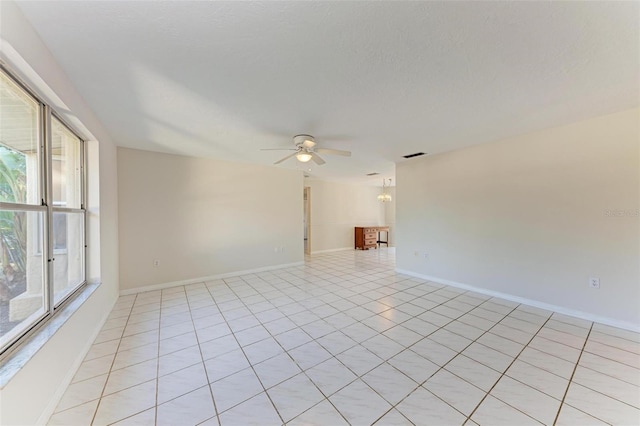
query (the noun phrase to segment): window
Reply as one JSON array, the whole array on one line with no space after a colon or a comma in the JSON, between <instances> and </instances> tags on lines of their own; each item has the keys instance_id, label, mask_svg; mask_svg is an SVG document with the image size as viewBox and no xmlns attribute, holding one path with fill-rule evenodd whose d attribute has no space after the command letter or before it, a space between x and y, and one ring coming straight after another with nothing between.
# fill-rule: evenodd
<instances>
[{"instance_id":1,"label":"window","mask_svg":"<svg viewBox=\"0 0 640 426\"><path fill-rule=\"evenodd\" d=\"M53 255L54 259L53 268L54 302L57 304L84 282L84 212L81 208L82 204L82 157L81 153L82 141L56 118L52 117L51 124L52 203Z\"/></svg>"},{"instance_id":2,"label":"window","mask_svg":"<svg viewBox=\"0 0 640 426\"><path fill-rule=\"evenodd\" d=\"M80 153L81 149L82 141L56 118L52 118L51 132L52 136L51 140L52 174L52 195L53 206L61 207L80 208L82 203L81 198L82 187L81 182L81 157Z\"/></svg>"},{"instance_id":3,"label":"window","mask_svg":"<svg viewBox=\"0 0 640 426\"><path fill-rule=\"evenodd\" d=\"M53 314L56 308L85 283L85 214L83 198L84 142L43 104L12 78L8 72L0 67L0 353L4 352L38 324Z\"/></svg>"}]
</instances>

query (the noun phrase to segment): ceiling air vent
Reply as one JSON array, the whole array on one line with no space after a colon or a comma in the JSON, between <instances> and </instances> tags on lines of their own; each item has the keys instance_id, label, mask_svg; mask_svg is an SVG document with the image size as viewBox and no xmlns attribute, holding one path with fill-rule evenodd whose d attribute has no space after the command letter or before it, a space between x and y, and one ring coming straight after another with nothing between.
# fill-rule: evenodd
<instances>
[{"instance_id":1,"label":"ceiling air vent","mask_svg":"<svg viewBox=\"0 0 640 426\"><path fill-rule=\"evenodd\" d=\"M412 158L419 156L425 155L425 153L421 152L420 152L412 154L402 156L407 159Z\"/></svg>"},{"instance_id":2,"label":"ceiling air vent","mask_svg":"<svg viewBox=\"0 0 640 426\"><path fill-rule=\"evenodd\" d=\"M366 176L375 176L380 174L377 172L374 172L366 174Z\"/></svg>"}]
</instances>

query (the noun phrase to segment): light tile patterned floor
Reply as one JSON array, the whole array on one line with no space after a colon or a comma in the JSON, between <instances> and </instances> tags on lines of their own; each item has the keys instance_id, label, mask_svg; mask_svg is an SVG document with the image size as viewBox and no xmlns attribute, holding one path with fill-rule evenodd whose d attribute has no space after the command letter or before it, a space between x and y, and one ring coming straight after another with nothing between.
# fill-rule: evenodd
<instances>
[{"instance_id":1,"label":"light tile patterned floor","mask_svg":"<svg viewBox=\"0 0 640 426\"><path fill-rule=\"evenodd\" d=\"M121 297L50 420L50 424L77 425L255 425L370 425L426 424L431 425L513 425L538 424L581 425L601 424L640 425L640 335L590 322L401 275L394 272L395 257L392 248L361 252L339 252L312 257L303 266Z\"/></svg>"}]
</instances>

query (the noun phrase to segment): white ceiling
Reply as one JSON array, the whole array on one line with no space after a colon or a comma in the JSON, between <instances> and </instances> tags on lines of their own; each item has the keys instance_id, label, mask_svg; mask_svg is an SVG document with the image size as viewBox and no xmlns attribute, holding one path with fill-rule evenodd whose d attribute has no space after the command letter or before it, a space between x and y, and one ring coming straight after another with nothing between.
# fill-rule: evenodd
<instances>
[{"instance_id":1,"label":"white ceiling","mask_svg":"<svg viewBox=\"0 0 640 426\"><path fill-rule=\"evenodd\" d=\"M70 78L120 146L182 154L270 164L288 153L258 151L262 148L292 147L291 137L298 133L312 133L321 147L353 150L352 158L326 156L326 166L312 166L312 176L380 184L380 177L368 178L364 174L377 171L390 178L402 155L422 151L433 154L637 106L640 92L640 2L139 2L20 2L21 7ZM293 158L278 167L302 168Z\"/></svg>"}]
</instances>

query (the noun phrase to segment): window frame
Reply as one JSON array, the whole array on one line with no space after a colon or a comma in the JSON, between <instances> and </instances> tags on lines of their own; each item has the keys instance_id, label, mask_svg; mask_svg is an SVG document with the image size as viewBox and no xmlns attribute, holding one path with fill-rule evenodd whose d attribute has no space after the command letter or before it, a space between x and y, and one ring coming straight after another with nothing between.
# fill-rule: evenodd
<instances>
[{"instance_id":1,"label":"window frame","mask_svg":"<svg viewBox=\"0 0 640 426\"><path fill-rule=\"evenodd\" d=\"M49 303L53 314L55 309L61 306L81 288L86 284L86 225L87 219L85 205L86 205L85 182L85 142L57 113L47 106L49 109L47 128L49 135L44 146L49 148L46 154L46 176L48 185L46 189L46 193L48 202L48 240L47 244L48 248L48 263L51 278L48 282L50 289L49 293L50 297ZM54 244L54 232L53 228L54 220L53 213L74 213L83 214L83 231L81 236L82 258L81 265L83 278L79 284L59 301L55 303L54 272L56 250ZM79 161L80 167L80 208L64 207L59 207L55 206L53 191L53 180L52 125L53 117L71 133L78 138L80 143L79 152L80 157ZM69 241L67 241L66 253L69 254Z\"/></svg>"},{"instance_id":2,"label":"window frame","mask_svg":"<svg viewBox=\"0 0 640 426\"><path fill-rule=\"evenodd\" d=\"M76 297L87 284L87 240L86 181L87 177L86 158L86 140L47 103L16 76L5 64L0 61L0 72L36 103L38 108L37 150L38 160L38 176L37 180L39 203L34 204L8 202L0 201L0 209L12 211L33 211L42 213L42 248L43 252L38 254L42 257L43 313L34 318L18 333L0 346L0 361L4 360L24 343L39 329L51 320L53 316ZM53 212L82 214L83 226L79 245L81 249L81 281L59 301L55 303L54 272L55 255L59 253L54 249L53 229ZM53 201L52 158L52 123L53 117L79 140L80 190L80 208L56 207Z\"/></svg>"}]
</instances>

